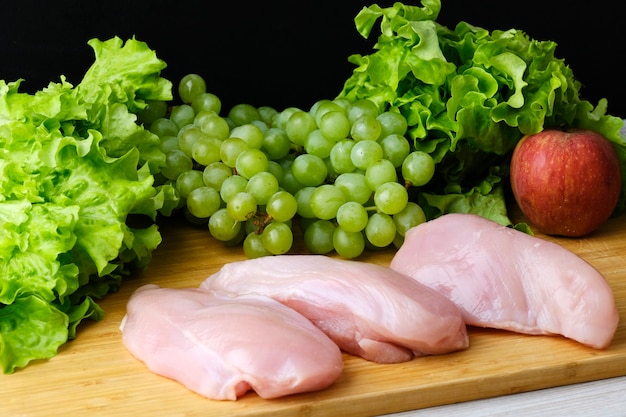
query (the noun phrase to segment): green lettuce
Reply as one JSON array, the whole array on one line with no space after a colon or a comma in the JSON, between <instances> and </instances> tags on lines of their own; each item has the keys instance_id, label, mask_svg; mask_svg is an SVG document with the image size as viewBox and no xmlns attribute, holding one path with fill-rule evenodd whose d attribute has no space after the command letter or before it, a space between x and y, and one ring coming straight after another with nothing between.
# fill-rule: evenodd
<instances>
[{"instance_id":1,"label":"green lettuce","mask_svg":"<svg viewBox=\"0 0 626 417\"><path fill-rule=\"evenodd\" d=\"M32 95L18 91L22 80L11 82L0 80L0 361L4 373L10 373L36 359L46 359L55 355L59 346L76 336L77 327L84 318L100 320L104 313L95 301L118 288L122 279L138 268L145 268L162 238L155 223L160 208L170 205L175 194L165 186L156 186L153 175L165 164L165 156L160 149L158 137L137 123L137 114L145 107L148 100L172 100L171 83L159 75L165 65L147 45L133 38L125 42L116 37L106 41L94 39L88 42L95 52L95 60L80 83L74 87L63 78ZM146 227L132 227L131 216L145 217L151 220Z\"/></svg>"},{"instance_id":2,"label":"green lettuce","mask_svg":"<svg viewBox=\"0 0 626 417\"><path fill-rule=\"evenodd\" d=\"M377 5L363 8L355 18L356 29L366 39L380 18L380 34L371 55L351 55L348 60L356 66L338 96L354 100L367 98L375 102L380 108L398 111L406 117L409 125L408 133L414 149L428 152L436 162L436 175L428 185L412 191L412 198L422 204L430 219L448 212L467 212L479 214L505 225L513 225L508 215L505 201L510 156L517 142L525 135L536 133L547 127L574 127L591 129L601 133L614 144L621 158L623 176L626 177L626 145L619 132L624 120L607 114L607 103L604 98L595 106L580 97L580 84L564 61L555 56L556 42L532 40L524 31L514 29L489 31L462 21L453 30L436 22L441 8L441 0L422 0L422 7L395 3L392 7L382 8ZM626 210L626 182L615 213Z\"/></svg>"}]
</instances>

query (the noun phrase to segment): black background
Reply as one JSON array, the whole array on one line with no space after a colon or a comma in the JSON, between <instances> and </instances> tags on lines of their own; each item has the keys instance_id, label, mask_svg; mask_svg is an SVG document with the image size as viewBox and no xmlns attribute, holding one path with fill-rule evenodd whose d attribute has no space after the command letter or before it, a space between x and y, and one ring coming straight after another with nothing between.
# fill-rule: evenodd
<instances>
[{"instance_id":1,"label":"black background","mask_svg":"<svg viewBox=\"0 0 626 417\"><path fill-rule=\"evenodd\" d=\"M238 103L275 106L278 110L288 106L307 108L316 100L335 97L354 68L346 59L352 53L369 53L378 33L365 41L356 31L353 20L360 9L375 2L357 1L230 2L226 3L187 1L69 1L41 2L28 0L4 6L0 28L0 78L10 82L23 77L22 91L32 92L65 75L70 83L77 84L94 59L88 40L95 37L105 40L115 36L125 39L135 36L149 45L169 65L162 74L176 84L185 73L198 73L205 77L209 90L221 98L225 110ZM614 0L598 0L594 2L574 2L567 0L521 1L483 0L478 1L444 0L438 22L450 27L463 20L490 30L516 28L527 32L532 38L557 41L557 56L564 59L582 84L581 95L595 104L602 96L609 100L609 113L626 118L624 90L626 38L623 14ZM377 2L383 7L394 2Z\"/></svg>"}]
</instances>

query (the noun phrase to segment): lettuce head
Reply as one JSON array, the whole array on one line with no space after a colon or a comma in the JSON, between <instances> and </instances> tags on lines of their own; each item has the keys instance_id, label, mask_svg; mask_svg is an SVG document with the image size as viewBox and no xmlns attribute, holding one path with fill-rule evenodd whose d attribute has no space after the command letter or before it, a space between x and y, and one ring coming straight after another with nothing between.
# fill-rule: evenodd
<instances>
[{"instance_id":1,"label":"lettuce head","mask_svg":"<svg viewBox=\"0 0 626 417\"><path fill-rule=\"evenodd\" d=\"M356 29L365 39L371 35L376 23L380 20L380 34L372 52L367 55L354 54L348 58L356 66L338 96L353 100L368 98L382 109L392 109L404 115L409 125L408 133L413 149L429 153L436 163L435 178L426 186L412 190L412 197L420 203L430 219L449 212L472 212L506 225L511 225L505 202L509 160L514 147L524 135L536 133L547 127L577 127L598 131L613 143L622 161L622 172L626 177L626 144L619 134L623 119L607 114L607 103L604 98L595 106L580 97L580 85L569 66L557 56L555 42L534 40L521 29L490 30L461 21L453 29L436 22L442 5L440 0L421 0L421 6L397 2L386 8L374 5L362 9L355 18ZM626 191L623 190L616 212L623 212L626 208Z\"/></svg>"},{"instance_id":2,"label":"lettuce head","mask_svg":"<svg viewBox=\"0 0 626 417\"><path fill-rule=\"evenodd\" d=\"M88 42L95 52L95 60L79 84L73 87L64 77L32 95L18 91L22 80L11 82L0 80L0 362L4 373L10 373L36 359L46 359L55 355L60 345L75 337L78 324L85 318L99 320L104 313L96 301L108 293L117 290L122 279L135 268L145 268L162 239L154 221L158 212L174 194L155 184L153 175L166 163L157 137L138 123L136 114L144 108L148 100L172 100L171 83L159 75L165 65L146 44L133 38L124 42L118 37L105 41L93 39ZM128 219L135 215L153 219L147 227L135 228Z\"/></svg>"}]
</instances>

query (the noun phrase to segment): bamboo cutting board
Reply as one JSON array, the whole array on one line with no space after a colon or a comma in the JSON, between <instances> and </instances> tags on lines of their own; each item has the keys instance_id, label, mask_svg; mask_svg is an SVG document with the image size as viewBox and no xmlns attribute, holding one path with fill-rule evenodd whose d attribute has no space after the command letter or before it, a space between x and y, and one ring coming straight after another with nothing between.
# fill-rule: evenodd
<instances>
[{"instance_id":1,"label":"bamboo cutting board","mask_svg":"<svg viewBox=\"0 0 626 417\"><path fill-rule=\"evenodd\" d=\"M240 247L227 248L209 237L208 232L181 223L162 226L164 241L155 254L149 270L126 281L119 292L108 296L100 303L106 313L103 321L82 323L76 339L61 347L58 355L50 360L32 364L12 375L0 375L0 413L4 416L24 416L79 415L102 416L135 414L145 416L321 416L334 415L362 417L397 412L625 375L626 368L626 216L611 220L592 236L581 239L549 238L580 255L603 273L614 291L620 314L620 326L610 347L600 352L561 337L521 335L502 331L470 328L470 347L465 351L439 356L416 358L409 362L389 365L376 364L345 354L345 371L332 387L322 391L265 401L251 392L236 401L216 401L203 398L176 382L151 373L124 348L119 327L129 295L142 284L151 283L169 287L194 287L227 262L244 258ZM394 251L369 252L362 260L388 266Z\"/></svg>"}]
</instances>

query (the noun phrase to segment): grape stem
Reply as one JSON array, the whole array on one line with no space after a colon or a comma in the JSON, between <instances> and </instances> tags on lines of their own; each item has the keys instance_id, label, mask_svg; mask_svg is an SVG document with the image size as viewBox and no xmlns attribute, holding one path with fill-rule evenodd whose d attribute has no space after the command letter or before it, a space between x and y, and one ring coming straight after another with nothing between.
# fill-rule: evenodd
<instances>
[{"instance_id":1,"label":"grape stem","mask_svg":"<svg viewBox=\"0 0 626 417\"><path fill-rule=\"evenodd\" d=\"M256 226L255 233L257 234L261 234L267 225L271 223L273 219L271 215L258 211L256 211L258 212L254 215L255 219L252 223Z\"/></svg>"}]
</instances>

